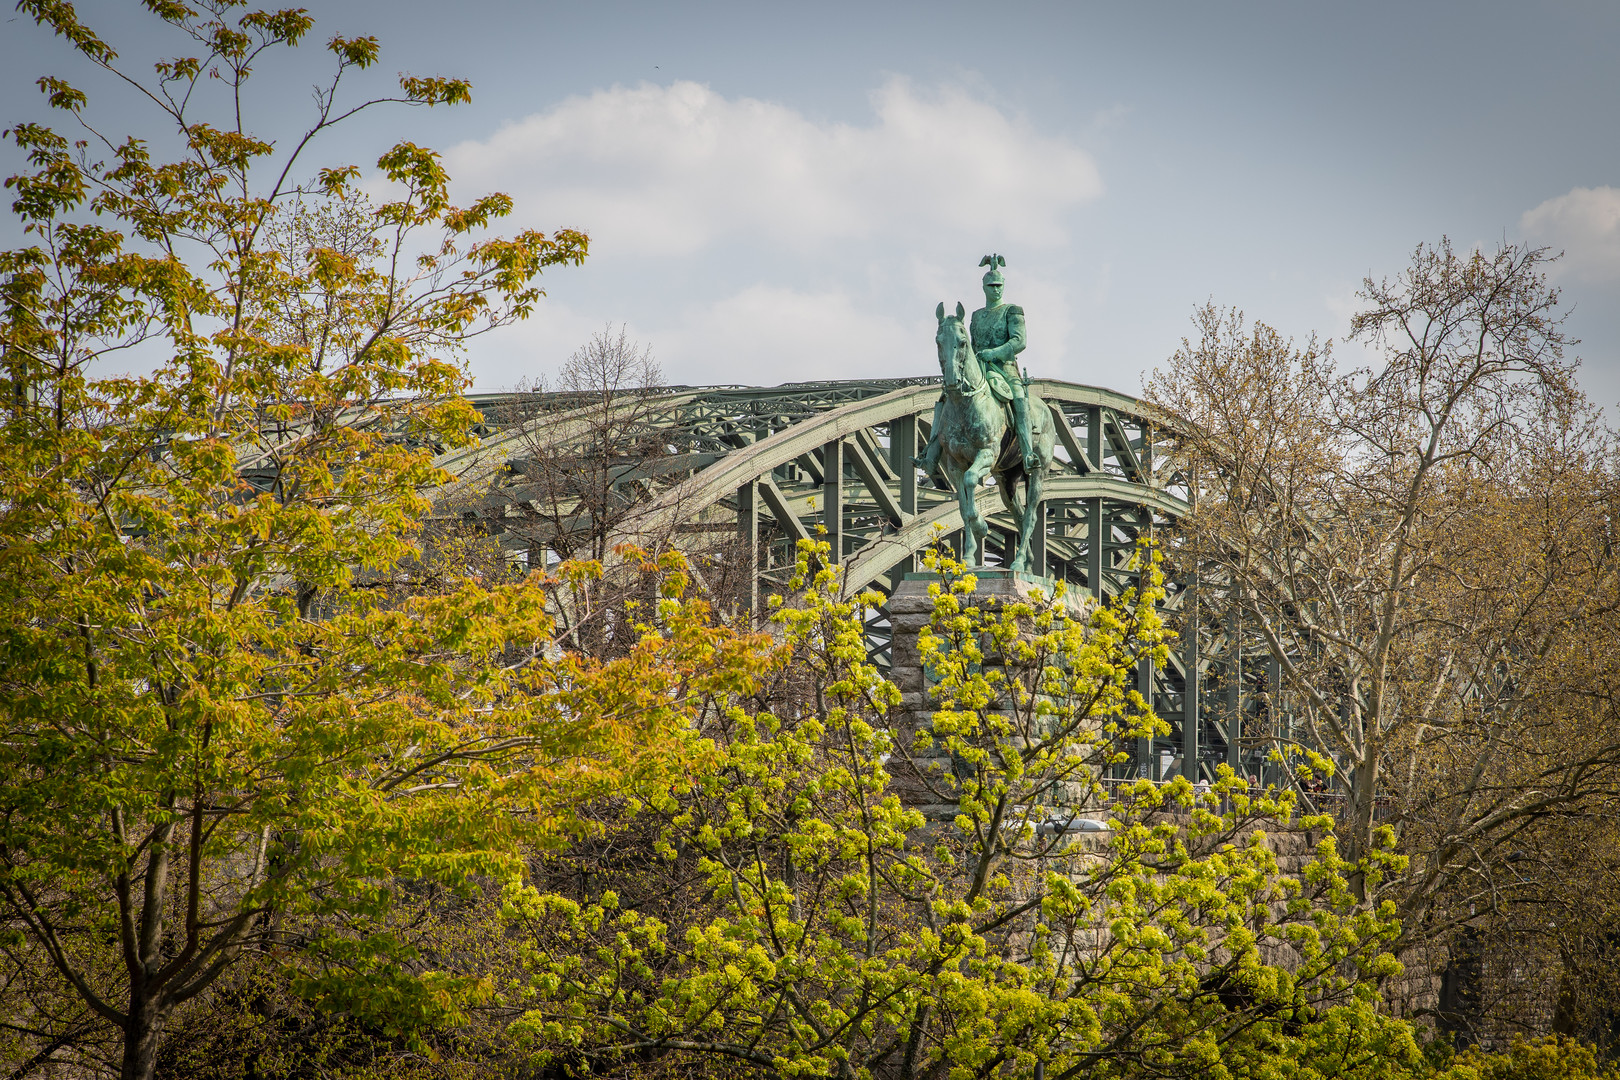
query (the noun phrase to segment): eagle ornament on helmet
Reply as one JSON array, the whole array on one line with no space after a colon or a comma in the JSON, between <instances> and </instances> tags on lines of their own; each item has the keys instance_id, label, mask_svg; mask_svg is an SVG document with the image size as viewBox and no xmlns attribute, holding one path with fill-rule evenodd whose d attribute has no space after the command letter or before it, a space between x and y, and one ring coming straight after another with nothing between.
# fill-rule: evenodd
<instances>
[{"instance_id":1,"label":"eagle ornament on helmet","mask_svg":"<svg viewBox=\"0 0 1620 1080\"><path fill-rule=\"evenodd\" d=\"M982 283L986 285L996 284L1005 285L1005 279L1000 268L1006 265L1004 257L998 254L991 254L983 257L979 265L991 267L983 276Z\"/></svg>"}]
</instances>

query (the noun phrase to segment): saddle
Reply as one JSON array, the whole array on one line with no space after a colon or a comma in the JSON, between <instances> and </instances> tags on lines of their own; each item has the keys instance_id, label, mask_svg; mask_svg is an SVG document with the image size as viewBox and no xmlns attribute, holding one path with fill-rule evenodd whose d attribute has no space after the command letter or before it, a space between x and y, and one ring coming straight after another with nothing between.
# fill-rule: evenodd
<instances>
[{"instance_id":1,"label":"saddle","mask_svg":"<svg viewBox=\"0 0 1620 1080\"><path fill-rule=\"evenodd\" d=\"M988 385L993 396L1004 405L1010 404L1013 399L1013 394L1006 376L997 368L987 364L984 369L985 380Z\"/></svg>"}]
</instances>

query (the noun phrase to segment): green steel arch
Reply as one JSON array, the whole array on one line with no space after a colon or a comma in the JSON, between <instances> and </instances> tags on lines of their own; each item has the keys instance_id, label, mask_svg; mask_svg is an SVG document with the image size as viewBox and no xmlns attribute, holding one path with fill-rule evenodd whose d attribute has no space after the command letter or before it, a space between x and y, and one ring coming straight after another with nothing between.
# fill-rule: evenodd
<instances>
[{"instance_id":1,"label":"green steel arch","mask_svg":"<svg viewBox=\"0 0 1620 1080\"><path fill-rule=\"evenodd\" d=\"M801 383L772 387L671 387L632 399L642 424L655 430L668 455L659 464L657 490L622 540L633 541L650 530L676 530L695 538L735 538L751 556L755 598L784 590L799 540L825 534L842 562L846 587L887 594L917 566L917 554L940 532L953 541L961 526L958 502L943 474L924 476L910 462L926 438L940 387L938 378ZM1187 494L1164 451L1173 432L1168 420L1143 401L1110 390L1054 380L1034 380L1031 387L1048 403L1059 441L1038 517L1035 564L1044 573L1106 601L1134 583L1128 564L1140 538L1172 524L1188 509ZM1166 605L1181 632L1181 645L1165 669L1140 672L1139 685L1174 729L1170 737L1137 747L1135 770L1157 776L1166 755L1180 755L1189 776L1210 771L1218 760L1246 768L1238 737L1244 716L1264 708L1263 673L1243 672L1239 661L1226 657L1223 628L1199 625L1189 591L1172 581ZM457 480L440 494L443 503L473 510L517 557L531 542L502 523L520 517L526 486L507 465L520 453L579 452L593 405L565 394L530 396L521 420L501 423L516 395L476 395L472 399L488 419L480 446L438 459ZM988 485L976 495L992 524L990 555L1005 558L1016 527ZM888 663L888 614L880 605L868 619L869 648L878 664ZM646 481L647 474L629 468L625 478Z\"/></svg>"}]
</instances>

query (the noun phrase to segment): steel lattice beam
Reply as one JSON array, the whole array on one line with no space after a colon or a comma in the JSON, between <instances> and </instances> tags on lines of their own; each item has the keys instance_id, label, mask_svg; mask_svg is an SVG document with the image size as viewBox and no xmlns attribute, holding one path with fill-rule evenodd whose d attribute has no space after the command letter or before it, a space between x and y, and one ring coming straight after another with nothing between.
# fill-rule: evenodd
<instances>
[{"instance_id":1,"label":"steel lattice beam","mask_svg":"<svg viewBox=\"0 0 1620 1080\"><path fill-rule=\"evenodd\" d=\"M662 464L661 490L636 518L638 531L615 539L632 542L649 532L676 530L744 538L755 550L755 597L781 591L799 542L824 529L837 545L847 589L887 593L916 566L916 554L941 533L948 539L962 528L958 504L941 477L921 477L910 461L928 430L939 391L937 378L791 384L777 387L675 387L629 401L671 455ZM1059 443L1041 507L1042 533L1035 543L1045 573L1107 600L1136 583L1128 564L1139 539L1173 523L1188 508L1187 495L1154 448L1171 434L1167 420L1144 403L1113 391L1052 380L1034 380L1030 387L1050 405ZM1156 775L1161 751L1184 752L1188 776L1218 760L1243 765L1231 734L1240 729L1232 714L1245 708L1238 659L1227 660L1225 629L1198 625L1179 583L1172 583L1167 609L1185 608L1189 630L1164 669L1141 672L1144 689L1175 732L1139 750L1138 761ZM441 457L439 463L458 479L439 496L471 496L496 533L526 495L521 482L503 480L503 470L517 451L565 454L589 451L580 444L592 405L578 397L486 395L472 399L490 421L481 447ZM881 664L888 657L888 613L879 606L868 621L870 651ZM1016 531L993 487L976 494L997 535ZM1205 693L1212 671L1221 673L1214 693ZM520 421L499 423L503 410Z\"/></svg>"}]
</instances>

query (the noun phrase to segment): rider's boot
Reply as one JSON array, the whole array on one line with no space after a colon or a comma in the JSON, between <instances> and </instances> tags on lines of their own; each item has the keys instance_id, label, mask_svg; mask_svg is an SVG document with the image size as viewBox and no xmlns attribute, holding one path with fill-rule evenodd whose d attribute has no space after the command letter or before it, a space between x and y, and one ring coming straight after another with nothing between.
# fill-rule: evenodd
<instances>
[{"instance_id":1,"label":"rider's boot","mask_svg":"<svg viewBox=\"0 0 1620 1080\"><path fill-rule=\"evenodd\" d=\"M940 443L937 436L932 434L921 455L911 458L912 464L926 474L931 475L937 466L941 451Z\"/></svg>"},{"instance_id":2,"label":"rider's boot","mask_svg":"<svg viewBox=\"0 0 1620 1080\"><path fill-rule=\"evenodd\" d=\"M1027 399L1017 397L1012 401L1014 413L1015 429L1023 459L1026 473L1032 475L1036 472L1040 464L1036 455L1032 440L1028 416Z\"/></svg>"},{"instance_id":3,"label":"rider's boot","mask_svg":"<svg viewBox=\"0 0 1620 1080\"><path fill-rule=\"evenodd\" d=\"M942 451L940 440L940 418L944 405L944 399L942 396L935 404L929 431L929 437L921 455L911 458L912 464L928 475L932 475L938 464Z\"/></svg>"}]
</instances>

